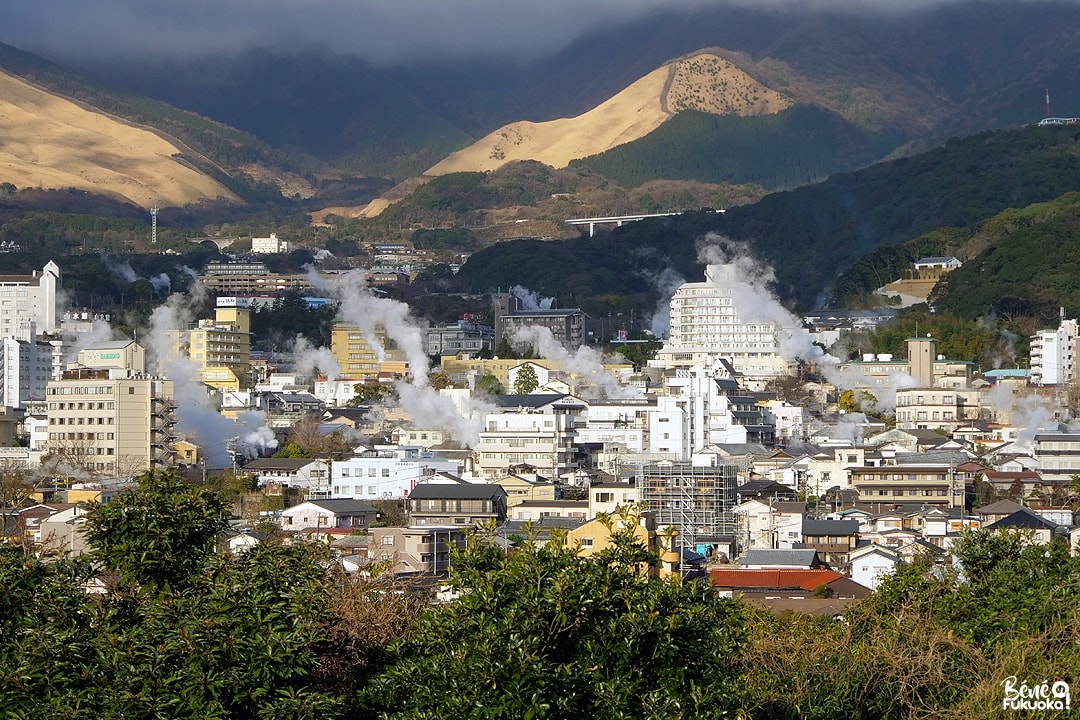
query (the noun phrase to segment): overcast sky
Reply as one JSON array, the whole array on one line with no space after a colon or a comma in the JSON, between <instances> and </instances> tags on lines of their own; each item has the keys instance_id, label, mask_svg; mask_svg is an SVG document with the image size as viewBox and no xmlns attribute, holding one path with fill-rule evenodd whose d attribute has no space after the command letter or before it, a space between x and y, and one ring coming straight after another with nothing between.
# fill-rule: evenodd
<instances>
[{"instance_id":1,"label":"overcast sky","mask_svg":"<svg viewBox=\"0 0 1080 720\"><path fill-rule=\"evenodd\" d=\"M62 61L85 56L137 55L148 56L200 54L276 45L285 48L325 47L339 52L391 63L414 57L510 53L533 56L558 50L583 32L604 23L630 19L658 8L690 8L736 1L757 7L823 7L894 12L960 0L534 0L526 3L521 0L7 0L0 14L0 41Z\"/></svg>"}]
</instances>

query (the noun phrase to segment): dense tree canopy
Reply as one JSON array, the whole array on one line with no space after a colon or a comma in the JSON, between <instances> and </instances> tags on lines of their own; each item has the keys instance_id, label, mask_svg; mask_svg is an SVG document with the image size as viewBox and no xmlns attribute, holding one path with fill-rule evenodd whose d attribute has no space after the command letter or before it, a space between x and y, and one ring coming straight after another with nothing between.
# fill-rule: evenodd
<instances>
[{"instance_id":1,"label":"dense tree canopy","mask_svg":"<svg viewBox=\"0 0 1080 720\"><path fill-rule=\"evenodd\" d=\"M221 524L220 501L169 472L146 474L136 488L89 512L88 537L95 551L78 559L36 556L0 550L0 709L17 718L410 718L787 718L803 720L1013 717L1002 711L1002 680L1012 674L1033 683L1080 677L1080 562L1062 541L1040 546L1023 534L966 531L953 542L956 565L920 558L902 567L868 598L845 608L842 622L795 613L777 615L738 599L721 598L705 584L650 580L644 572L657 558L631 536L632 514L609 519L612 543L585 558L556 531L544 546L535 546L535 527L509 547L496 544L488 527L470 537L465 548L454 553L448 585L457 599L435 606L376 566L354 579L341 574L325 545L266 543L237 556L218 552L212 541Z\"/></svg>"}]
</instances>

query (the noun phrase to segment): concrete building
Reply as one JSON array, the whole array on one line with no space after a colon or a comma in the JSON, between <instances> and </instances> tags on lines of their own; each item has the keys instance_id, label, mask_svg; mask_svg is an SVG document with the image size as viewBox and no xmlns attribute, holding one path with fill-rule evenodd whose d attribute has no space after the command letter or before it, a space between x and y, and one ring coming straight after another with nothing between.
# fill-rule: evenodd
<instances>
[{"instance_id":1,"label":"concrete building","mask_svg":"<svg viewBox=\"0 0 1080 720\"><path fill-rule=\"evenodd\" d=\"M424 341L428 356L460 355L468 357L476 357L485 350L492 350L495 346L494 327L460 319L457 323L440 327L429 327L424 332Z\"/></svg>"},{"instance_id":2,"label":"concrete building","mask_svg":"<svg viewBox=\"0 0 1080 720\"><path fill-rule=\"evenodd\" d=\"M291 250L291 245L288 241L279 239L274 232L268 238L252 238L251 252L254 254L288 254Z\"/></svg>"},{"instance_id":3,"label":"concrete building","mask_svg":"<svg viewBox=\"0 0 1080 720\"><path fill-rule=\"evenodd\" d=\"M54 364L56 359L53 344L33 339L20 339L13 337L5 337L0 342L0 406L22 408L31 400L44 400L47 383L54 377Z\"/></svg>"},{"instance_id":4,"label":"concrete building","mask_svg":"<svg viewBox=\"0 0 1080 720\"><path fill-rule=\"evenodd\" d=\"M527 395L506 395L495 398L502 411L485 414L476 450L478 458L478 472L485 478L496 480L512 472L511 467L529 465L536 474L553 479L578 468L574 446L576 419L585 409L585 403L572 395L556 394L531 394Z\"/></svg>"},{"instance_id":5,"label":"concrete building","mask_svg":"<svg viewBox=\"0 0 1080 720\"><path fill-rule=\"evenodd\" d=\"M436 457L415 448L383 449L332 462L330 477L331 496L335 498L349 498L363 500L405 499L422 482L436 473L443 472L458 476L461 471L460 463Z\"/></svg>"},{"instance_id":6,"label":"concrete building","mask_svg":"<svg viewBox=\"0 0 1080 720\"><path fill-rule=\"evenodd\" d=\"M391 347L384 330L380 328L369 334L356 327L337 322L332 329L331 344L331 351L341 370L344 377L376 379L380 372L394 373L404 376L408 371L408 364L401 350Z\"/></svg>"},{"instance_id":7,"label":"concrete building","mask_svg":"<svg viewBox=\"0 0 1080 720\"><path fill-rule=\"evenodd\" d=\"M219 298L214 319L203 319L189 327L184 348L188 357L196 366L199 379L204 383L223 390L239 390L248 386L251 340L250 309L244 298Z\"/></svg>"},{"instance_id":8,"label":"concrete building","mask_svg":"<svg viewBox=\"0 0 1080 720\"><path fill-rule=\"evenodd\" d=\"M1036 385L1066 385L1075 379L1075 360L1080 339L1080 327L1075 319L1066 319L1062 308L1059 324L1056 329L1039 330L1030 340L1030 382Z\"/></svg>"},{"instance_id":9,"label":"concrete building","mask_svg":"<svg viewBox=\"0 0 1080 720\"><path fill-rule=\"evenodd\" d=\"M61 380L48 382L47 391L50 453L85 472L99 475L132 476L158 465L171 465L174 420L172 403L173 387L171 381L132 373L120 368L79 368L65 370Z\"/></svg>"},{"instance_id":10,"label":"concrete building","mask_svg":"<svg viewBox=\"0 0 1080 720\"><path fill-rule=\"evenodd\" d=\"M58 329L57 295L61 287L61 274L59 266L50 260L41 270L28 275L0 274L0 337L27 337L31 323L40 332L55 333Z\"/></svg>"},{"instance_id":11,"label":"concrete building","mask_svg":"<svg viewBox=\"0 0 1080 720\"><path fill-rule=\"evenodd\" d=\"M804 332L801 328L781 328L774 321L747 321L756 308L738 306L740 299L739 286L746 287L737 276L735 265L708 265L704 282L685 283L675 292L670 305L670 335L651 365L673 368L710 367L717 358L729 359L735 371L742 375L753 385L788 373L788 363L780 354L781 333Z\"/></svg>"},{"instance_id":12,"label":"concrete building","mask_svg":"<svg viewBox=\"0 0 1080 720\"><path fill-rule=\"evenodd\" d=\"M583 344L585 336L586 314L579 309L526 308L521 298L511 295L495 296L494 305L495 318L494 341L497 347L504 338L509 340L516 329L529 326L541 326L549 329L556 340L569 351L573 352Z\"/></svg>"},{"instance_id":13,"label":"concrete building","mask_svg":"<svg viewBox=\"0 0 1080 720\"><path fill-rule=\"evenodd\" d=\"M689 460L693 454L709 446L753 443L772 445L775 440L775 422L755 397L742 391L731 364L722 358L716 358L710 367L674 368L664 375L662 392L657 398L656 409L648 415L648 452L656 457L683 462Z\"/></svg>"}]
</instances>

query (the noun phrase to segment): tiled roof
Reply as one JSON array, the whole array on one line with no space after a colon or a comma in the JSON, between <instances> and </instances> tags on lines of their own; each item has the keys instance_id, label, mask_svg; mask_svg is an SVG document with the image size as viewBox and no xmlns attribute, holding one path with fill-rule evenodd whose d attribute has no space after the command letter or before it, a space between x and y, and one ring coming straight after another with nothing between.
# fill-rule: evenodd
<instances>
[{"instance_id":1,"label":"tiled roof","mask_svg":"<svg viewBox=\"0 0 1080 720\"><path fill-rule=\"evenodd\" d=\"M714 568L709 571L710 585L718 587L739 588L786 589L799 588L810 592L820 586L846 577L835 571L819 569L814 570L800 569L772 569L750 570L732 567L730 568Z\"/></svg>"}]
</instances>

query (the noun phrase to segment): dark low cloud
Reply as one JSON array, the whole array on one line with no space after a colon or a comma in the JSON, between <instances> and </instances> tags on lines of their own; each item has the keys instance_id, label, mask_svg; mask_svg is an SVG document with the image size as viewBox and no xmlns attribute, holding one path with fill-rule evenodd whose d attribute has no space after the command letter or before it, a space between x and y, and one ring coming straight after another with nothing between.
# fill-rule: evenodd
<instances>
[{"instance_id":1,"label":"dark low cloud","mask_svg":"<svg viewBox=\"0 0 1080 720\"><path fill-rule=\"evenodd\" d=\"M732 2L761 9L812 8L866 12L904 12L961 0L546 0L526 3L519 0L94 0L10 0L21 8L6 10L0 28L0 41L64 61L81 57L143 56L148 58L211 54L265 47L287 50L320 47L386 64L414 58L475 55L539 55L559 49L582 34L603 25L632 19L657 9L692 9Z\"/></svg>"}]
</instances>

